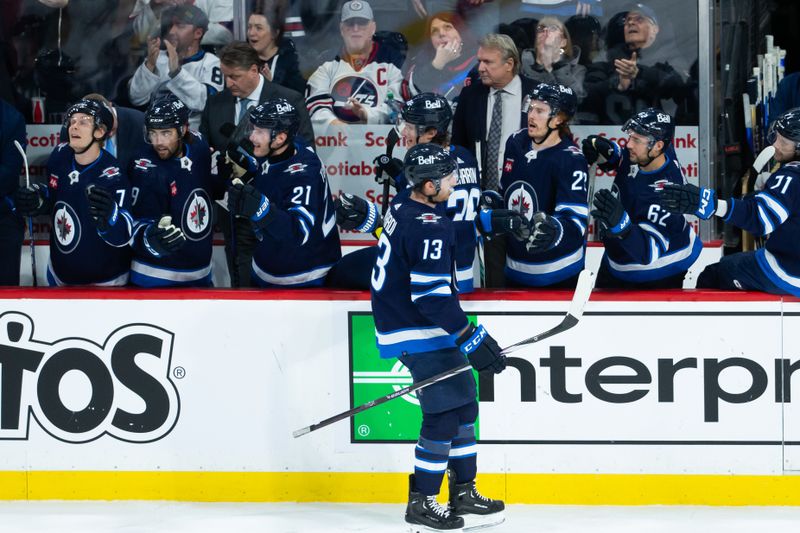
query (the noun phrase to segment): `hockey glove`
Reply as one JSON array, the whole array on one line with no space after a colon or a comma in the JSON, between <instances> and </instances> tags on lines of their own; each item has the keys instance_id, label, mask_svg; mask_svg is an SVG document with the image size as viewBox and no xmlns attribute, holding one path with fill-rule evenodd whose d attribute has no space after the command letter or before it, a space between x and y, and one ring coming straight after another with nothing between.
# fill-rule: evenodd
<instances>
[{"instance_id":1,"label":"hockey glove","mask_svg":"<svg viewBox=\"0 0 800 533\"><path fill-rule=\"evenodd\" d=\"M599 224L602 237L606 237L622 239L631 231L631 220L618 198L609 189L603 189L594 194L593 205L595 209L591 211L591 214Z\"/></svg>"},{"instance_id":2,"label":"hockey glove","mask_svg":"<svg viewBox=\"0 0 800 533\"><path fill-rule=\"evenodd\" d=\"M378 168L375 178L376 182L381 185L388 179L390 185L396 189L396 178L403 172L403 162L397 158L390 158L388 155L384 154L375 158L373 162Z\"/></svg>"},{"instance_id":3,"label":"hockey glove","mask_svg":"<svg viewBox=\"0 0 800 533\"><path fill-rule=\"evenodd\" d=\"M480 208L493 210L500 209L504 207L504 202L502 196L498 192L491 190L486 190L481 192L480 204Z\"/></svg>"},{"instance_id":4,"label":"hockey glove","mask_svg":"<svg viewBox=\"0 0 800 533\"><path fill-rule=\"evenodd\" d=\"M233 185L228 190L228 205L231 213L240 216L248 218L258 227L265 225L271 218L275 214L271 212L269 199L250 184L245 184L237 178L233 181Z\"/></svg>"},{"instance_id":5,"label":"hockey glove","mask_svg":"<svg viewBox=\"0 0 800 533\"><path fill-rule=\"evenodd\" d=\"M14 193L14 202L16 211L23 216L27 216L38 215L45 211L45 199L48 195L48 191L46 186L41 184L35 184L25 187L21 187Z\"/></svg>"},{"instance_id":6,"label":"hockey glove","mask_svg":"<svg viewBox=\"0 0 800 533\"><path fill-rule=\"evenodd\" d=\"M506 357L502 355L501 350L498 344L488 333L483 326L475 327L473 324L469 323L465 332L460 335L456 341L457 346L467 357L472 367L480 372L489 368L494 373L500 373L506 368Z\"/></svg>"},{"instance_id":7,"label":"hockey glove","mask_svg":"<svg viewBox=\"0 0 800 533\"><path fill-rule=\"evenodd\" d=\"M563 237L564 230L560 222L555 218L541 211L534 214L532 222L533 228L533 232L526 242L526 248L529 253L540 253L546 251L559 245Z\"/></svg>"},{"instance_id":8,"label":"hockey glove","mask_svg":"<svg viewBox=\"0 0 800 533\"><path fill-rule=\"evenodd\" d=\"M362 233L372 233L377 227L382 225L382 219L375 205L366 201L358 196L347 193L343 193L334 202L336 213L336 222L343 230L353 230Z\"/></svg>"},{"instance_id":9,"label":"hockey glove","mask_svg":"<svg viewBox=\"0 0 800 533\"><path fill-rule=\"evenodd\" d=\"M511 235L518 241L526 241L531 235L532 231L530 223L522 214L517 211L502 209L482 209L479 213L475 220L478 231L488 239L507 233Z\"/></svg>"},{"instance_id":10,"label":"hockey glove","mask_svg":"<svg viewBox=\"0 0 800 533\"><path fill-rule=\"evenodd\" d=\"M600 136L595 135L591 135L582 141L582 151L589 165L598 162L598 166L605 171L611 170L615 168L619 160L619 148L614 142Z\"/></svg>"},{"instance_id":11,"label":"hockey glove","mask_svg":"<svg viewBox=\"0 0 800 533\"><path fill-rule=\"evenodd\" d=\"M102 187L91 184L86 187L85 192L89 205L89 213L99 231L105 233L116 223L119 217L119 207L112 192Z\"/></svg>"},{"instance_id":12,"label":"hockey glove","mask_svg":"<svg viewBox=\"0 0 800 533\"><path fill-rule=\"evenodd\" d=\"M186 243L186 238L181 229L173 225L170 216L166 215L160 219L158 225L150 224L146 227L143 240L145 248L155 257L163 257L172 254L181 248Z\"/></svg>"},{"instance_id":13,"label":"hockey glove","mask_svg":"<svg viewBox=\"0 0 800 533\"><path fill-rule=\"evenodd\" d=\"M674 184L667 184L660 193L661 203L664 208L670 211L679 213L696 215L700 219L707 220L711 218L717 210L718 206L718 201L714 189L700 188L691 184L680 185Z\"/></svg>"}]
</instances>

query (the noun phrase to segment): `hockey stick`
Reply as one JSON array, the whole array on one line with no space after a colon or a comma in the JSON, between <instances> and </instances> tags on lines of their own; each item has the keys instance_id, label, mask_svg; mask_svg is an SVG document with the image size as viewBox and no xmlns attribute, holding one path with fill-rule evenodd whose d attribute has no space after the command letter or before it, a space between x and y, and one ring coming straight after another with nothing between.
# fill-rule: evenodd
<instances>
[{"instance_id":1,"label":"hockey stick","mask_svg":"<svg viewBox=\"0 0 800 533\"><path fill-rule=\"evenodd\" d=\"M742 191L743 196L748 193L755 192L758 178L759 175L772 158L774 156L775 150L772 145L768 145L758 154L748 171L746 178L746 183L743 184ZM753 248L757 249L763 247L764 239L765 238L753 235L751 236Z\"/></svg>"},{"instance_id":2,"label":"hockey stick","mask_svg":"<svg viewBox=\"0 0 800 533\"><path fill-rule=\"evenodd\" d=\"M382 163L387 164L391 161L393 151L395 146L399 140L399 135L396 127L393 127L386 138L386 155L380 156ZM388 176L384 176L382 203L382 216L385 216L389 206L390 177ZM384 174L382 170L379 173Z\"/></svg>"},{"instance_id":3,"label":"hockey stick","mask_svg":"<svg viewBox=\"0 0 800 533\"><path fill-rule=\"evenodd\" d=\"M37 271L35 253L35 242L33 222L33 216L28 216L28 224L30 244L31 263L33 284L34 287L38 286ZM13 143L23 159L26 177L26 187L30 187L29 167L27 157L25 151L21 145L16 139Z\"/></svg>"},{"instance_id":4,"label":"hockey stick","mask_svg":"<svg viewBox=\"0 0 800 533\"><path fill-rule=\"evenodd\" d=\"M583 270L580 274L569 310L566 315L558 325L544 332L509 346L500 351L504 355L515 351L524 346L535 343L563 332L575 326L582 316L585 305L588 301L595 284L596 274L589 270ZM296 438L334 423L409 393L419 390L463 372L468 371L473 367L468 363L459 366L361 405L319 422L293 432L293 437Z\"/></svg>"}]
</instances>

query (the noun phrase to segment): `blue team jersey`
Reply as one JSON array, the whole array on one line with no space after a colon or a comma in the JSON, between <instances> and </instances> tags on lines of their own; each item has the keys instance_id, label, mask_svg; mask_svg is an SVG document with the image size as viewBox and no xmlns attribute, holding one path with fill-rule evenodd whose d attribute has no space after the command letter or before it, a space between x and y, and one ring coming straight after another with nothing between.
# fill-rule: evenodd
<instances>
[{"instance_id":1,"label":"blue team jersey","mask_svg":"<svg viewBox=\"0 0 800 533\"><path fill-rule=\"evenodd\" d=\"M191 142L184 143L184 156L161 160L151 145L145 145L134 159L131 171L131 181L133 196L132 212L137 224L133 241L134 255L131 267L131 283L145 287L176 286L207 286L211 284L212 228L212 199L215 193L210 172L210 151L208 145L198 134L192 133ZM144 243L145 228L151 224L157 224L162 215L170 215L174 225L182 230L186 238L185 244L174 253L158 258Z\"/></svg>"},{"instance_id":2,"label":"blue team jersey","mask_svg":"<svg viewBox=\"0 0 800 533\"><path fill-rule=\"evenodd\" d=\"M630 283L649 282L664 279L686 272L699 256L702 249L702 243L683 215L669 212L661 207L658 193L667 183L685 185L685 179L672 146L665 151L666 161L659 169L647 172L641 170L639 166L631 163L628 150L618 150L620 157L612 190L620 200L632 223L630 232L622 239L607 237L604 241L606 252L603 260L609 268L609 272L616 278Z\"/></svg>"},{"instance_id":3,"label":"blue team jersey","mask_svg":"<svg viewBox=\"0 0 800 533\"><path fill-rule=\"evenodd\" d=\"M768 178L762 191L742 199L730 200L729 213L725 216L725 221L758 235L767 236L766 245L755 253L759 266L767 277L776 285L792 295L800 296L800 229L800 162L794 161L782 166Z\"/></svg>"},{"instance_id":4,"label":"blue team jersey","mask_svg":"<svg viewBox=\"0 0 800 533\"><path fill-rule=\"evenodd\" d=\"M264 230L257 232L258 241L253 256L253 280L263 286L296 287L322 285L327 272L342 256L334 209L326 173L320 160L310 147L297 145L293 156L271 163L267 161L262 164L262 171L254 180L254 186L268 198L275 215Z\"/></svg>"},{"instance_id":5,"label":"blue team jersey","mask_svg":"<svg viewBox=\"0 0 800 533\"><path fill-rule=\"evenodd\" d=\"M530 286L548 286L575 276L583 269L588 208L587 203L587 187L588 165L580 149L569 139L562 139L557 145L541 150L535 150L525 128L510 136L506 143L504 164L500 187L507 208L522 213L530 221L536 212L542 211L556 218L563 228L562 240L549 249L539 253L528 253L524 243L508 238L505 276L517 283Z\"/></svg>"},{"instance_id":6,"label":"blue team jersey","mask_svg":"<svg viewBox=\"0 0 800 533\"><path fill-rule=\"evenodd\" d=\"M474 156L461 146L451 145L449 149L451 154L455 157L458 165L458 178L457 183L446 205L447 215L454 222L456 249L455 254L457 287L459 292L468 293L474 291L473 266L477 244L477 231L475 227L474 220L479 210L480 196L480 177L477 162ZM398 201L403 201L407 196L407 192L403 194L409 185L403 173L396 178L398 193Z\"/></svg>"},{"instance_id":7,"label":"blue team jersey","mask_svg":"<svg viewBox=\"0 0 800 533\"><path fill-rule=\"evenodd\" d=\"M401 202L394 202L384 218L383 232L378 243L379 251L371 281L372 308L376 327L376 341L381 357L387 358L454 347L458 333L467 325L467 319L459 304L454 280L455 264L455 232L453 223L439 206L434 208L408 198Z\"/></svg>"},{"instance_id":8,"label":"blue team jersey","mask_svg":"<svg viewBox=\"0 0 800 533\"><path fill-rule=\"evenodd\" d=\"M65 143L58 146L48 159L48 197L53 206L51 216L50 259L48 266L48 281L50 285L101 285L114 286L125 285L128 279L131 255L129 244L133 227L133 221L129 213L131 198L131 191L127 176L114 157L104 150L94 162L83 167L75 161L73 150ZM114 194L121 209L116 223L101 235L90 215L86 189L90 185L100 186Z\"/></svg>"}]
</instances>

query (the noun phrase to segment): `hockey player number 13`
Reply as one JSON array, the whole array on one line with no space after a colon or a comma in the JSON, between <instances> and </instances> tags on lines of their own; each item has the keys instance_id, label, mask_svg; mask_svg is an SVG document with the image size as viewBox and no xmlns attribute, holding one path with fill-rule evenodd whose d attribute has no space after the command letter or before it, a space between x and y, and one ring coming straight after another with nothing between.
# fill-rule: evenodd
<instances>
[{"instance_id":1,"label":"hockey player number 13","mask_svg":"<svg viewBox=\"0 0 800 533\"><path fill-rule=\"evenodd\" d=\"M380 251L373 269L373 274L371 280L371 284L374 290L378 292L382 289L386 276L386 272L385 268L389 261L391 252L391 245L385 234L382 234L377 245Z\"/></svg>"}]
</instances>

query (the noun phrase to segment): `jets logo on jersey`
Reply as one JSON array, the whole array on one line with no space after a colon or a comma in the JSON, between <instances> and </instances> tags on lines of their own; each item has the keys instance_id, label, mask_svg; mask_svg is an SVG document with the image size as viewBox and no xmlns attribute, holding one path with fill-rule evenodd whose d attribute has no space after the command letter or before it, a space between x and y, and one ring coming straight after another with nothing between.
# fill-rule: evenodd
<instances>
[{"instance_id":1,"label":"jets logo on jersey","mask_svg":"<svg viewBox=\"0 0 800 533\"><path fill-rule=\"evenodd\" d=\"M441 216L430 213L424 213L415 218L420 221L424 224L433 223L437 223Z\"/></svg>"},{"instance_id":2,"label":"jets logo on jersey","mask_svg":"<svg viewBox=\"0 0 800 533\"><path fill-rule=\"evenodd\" d=\"M78 216L70 205L63 202L57 202L55 208L53 221L54 229L53 235L55 239L56 244L62 253L67 254L73 251L76 247L80 240L80 222Z\"/></svg>"},{"instance_id":3,"label":"jets logo on jersey","mask_svg":"<svg viewBox=\"0 0 800 533\"><path fill-rule=\"evenodd\" d=\"M150 159L141 158L134 161L135 167L137 169L147 171L148 168L155 168L155 166Z\"/></svg>"},{"instance_id":4,"label":"jets logo on jersey","mask_svg":"<svg viewBox=\"0 0 800 533\"><path fill-rule=\"evenodd\" d=\"M304 171L307 167L308 165L301 163L294 163L290 165L283 172L293 174Z\"/></svg>"},{"instance_id":5,"label":"jets logo on jersey","mask_svg":"<svg viewBox=\"0 0 800 533\"><path fill-rule=\"evenodd\" d=\"M58 176L54 174L51 174L49 178L49 184L50 188L55 189L59 188L58 187Z\"/></svg>"},{"instance_id":6,"label":"jets logo on jersey","mask_svg":"<svg viewBox=\"0 0 800 533\"><path fill-rule=\"evenodd\" d=\"M666 185L672 183L668 180L664 179L660 179L648 185L656 191L659 192L663 190L665 186Z\"/></svg>"},{"instance_id":7,"label":"jets logo on jersey","mask_svg":"<svg viewBox=\"0 0 800 533\"><path fill-rule=\"evenodd\" d=\"M99 177L109 179L119 176L120 172L118 167L108 167L102 171Z\"/></svg>"},{"instance_id":8,"label":"jets logo on jersey","mask_svg":"<svg viewBox=\"0 0 800 533\"><path fill-rule=\"evenodd\" d=\"M210 218L210 201L205 191L200 188L196 188L190 193L184 206L182 216L184 232L188 240L198 241L204 238L209 234L211 229Z\"/></svg>"},{"instance_id":9,"label":"jets logo on jersey","mask_svg":"<svg viewBox=\"0 0 800 533\"><path fill-rule=\"evenodd\" d=\"M504 172L510 172L513 170L514 160L510 158L505 159L504 168Z\"/></svg>"},{"instance_id":10,"label":"jets logo on jersey","mask_svg":"<svg viewBox=\"0 0 800 533\"><path fill-rule=\"evenodd\" d=\"M508 209L516 211L525 216L528 220L532 219L533 214L539 210L538 198L535 190L527 183L520 180L511 184L506 193L506 204Z\"/></svg>"},{"instance_id":11,"label":"jets logo on jersey","mask_svg":"<svg viewBox=\"0 0 800 533\"><path fill-rule=\"evenodd\" d=\"M348 76L336 81L331 91L331 94L334 101L333 106L334 112L340 120L350 123L355 123L361 120L347 105L348 101L351 97L362 105L368 107L376 107L378 104L378 91L374 83L370 80L364 77L356 76Z\"/></svg>"}]
</instances>

